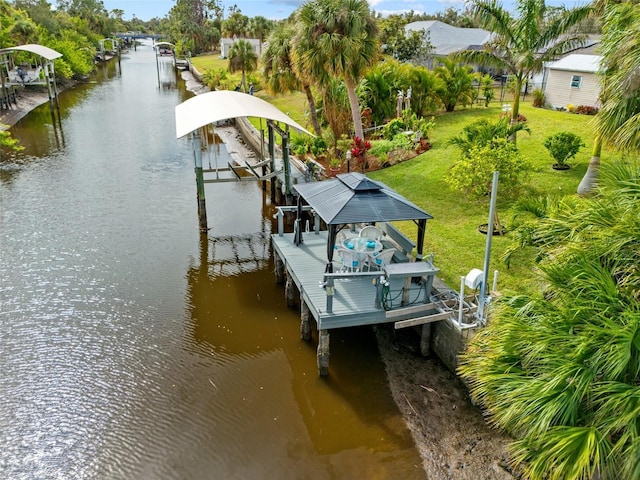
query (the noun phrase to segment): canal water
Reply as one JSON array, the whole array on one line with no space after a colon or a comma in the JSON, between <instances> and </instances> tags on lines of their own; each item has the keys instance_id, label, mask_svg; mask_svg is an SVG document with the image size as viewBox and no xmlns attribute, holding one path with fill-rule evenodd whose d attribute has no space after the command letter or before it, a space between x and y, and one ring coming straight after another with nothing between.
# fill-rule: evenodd
<instances>
[{"instance_id":1,"label":"canal water","mask_svg":"<svg viewBox=\"0 0 640 480\"><path fill-rule=\"evenodd\" d=\"M318 378L314 344L299 340L299 313L285 305L283 288L275 283L269 240L274 212L257 183L207 184L209 235L199 234L193 161L189 140L175 138L174 107L191 96L165 59L157 66L153 51L148 43L125 55L120 64L100 65L96 80L61 93L59 114L54 121L48 105L40 107L11 130L26 148L0 160L0 479L424 479L420 458L390 393L373 333L367 328L342 330L332 333L330 377Z\"/></svg>"}]
</instances>

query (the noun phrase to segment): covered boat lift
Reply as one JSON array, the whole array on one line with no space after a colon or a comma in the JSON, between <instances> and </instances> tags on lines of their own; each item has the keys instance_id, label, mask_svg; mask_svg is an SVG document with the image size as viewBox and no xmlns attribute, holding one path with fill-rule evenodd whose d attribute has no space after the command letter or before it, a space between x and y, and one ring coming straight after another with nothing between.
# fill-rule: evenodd
<instances>
[{"instance_id":1,"label":"covered boat lift","mask_svg":"<svg viewBox=\"0 0 640 480\"><path fill-rule=\"evenodd\" d=\"M55 77L54 60L63 56L62 54L48 47L37 44L27 44L25 45L17 46L0 49L0 82L2 90L2 101L9 105L9 87L33 85L46 85L49 96L49 102L53 109L53 99L58 107L58 92ZM35 55L36 60L35 65L16 65L12 55L21 52L28 52Z\"/></svg>"},{"instance_id":2,"label":"covered boat lift","mask_svg":"<svg viewBox=\"0 0 640 480\"><path fill-rule=\"evenodd\" d=\"M206 212L206 207L202 158L202 143L201 138L206 135L206 127L220 121L242 117L258 117L267 119L270 161L262 161L260 165L249 166L254 175L249 179L266 181L273 178L277 175L275 161L275 131L282 136L283 165L286 195L291 193L290 164L288 156L288 128L292 127L299 131L314 136L311 133L276 107L261 99L244 93L224 90L205 93L191 98L175 107L176 133L176 138L181 138L187 135L191 135L193 148L196 178L199 222L200 230L204 232L208 231ZM262 175L257 174L253 167L265 167L267 162L270 166L270 173ZM237 180L242 179L231 164L226 170L233 172ZM205 181L211 183L222 180L216 179ZM284 129L279 126L278 122L285 124ZM215 169L216 173L221 169Z\"/></svg>"}]
</instances>

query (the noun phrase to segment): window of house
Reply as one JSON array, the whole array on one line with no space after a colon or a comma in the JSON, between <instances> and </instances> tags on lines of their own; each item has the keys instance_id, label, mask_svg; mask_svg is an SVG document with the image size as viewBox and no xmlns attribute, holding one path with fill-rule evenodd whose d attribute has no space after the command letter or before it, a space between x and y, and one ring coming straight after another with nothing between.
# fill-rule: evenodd
<instances>
[{"instance_id":1,"label":"window of house","mask_svg":"<svg viewBox=\"0 0 640 480\"><path fill-rule=\"evenodd\" d=\"M571 83L571 87L576 88L580 88L582 79L582 76L577 75L573 75L572 78Z\"/></svg>"}]
</instances>

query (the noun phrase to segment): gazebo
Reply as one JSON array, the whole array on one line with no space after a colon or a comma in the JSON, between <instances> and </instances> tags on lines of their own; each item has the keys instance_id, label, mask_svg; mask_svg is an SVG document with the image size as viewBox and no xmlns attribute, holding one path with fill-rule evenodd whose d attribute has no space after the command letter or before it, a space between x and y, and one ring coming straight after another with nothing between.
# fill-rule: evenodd
<instances>
[{"instance_id":1,"label":"gazebo","mask_svg":"<svg viewBox=\"0 0 640 480\"><path fill-rule=\"evenodd\" d=\"M427 220L433 218L432 216L384 184L370 179L361 173L339 174L336 179L318 182L294 185L293 187L298 193L298 221L302 210L302 201L306 202L326 224L328 229L327 256L327 271L331 271L334 249L337 233L347 225L358 223L373 224L380 222L412 220L418 227L416 247L418 261L422 258Z\"/></svg>"}]
</instances>

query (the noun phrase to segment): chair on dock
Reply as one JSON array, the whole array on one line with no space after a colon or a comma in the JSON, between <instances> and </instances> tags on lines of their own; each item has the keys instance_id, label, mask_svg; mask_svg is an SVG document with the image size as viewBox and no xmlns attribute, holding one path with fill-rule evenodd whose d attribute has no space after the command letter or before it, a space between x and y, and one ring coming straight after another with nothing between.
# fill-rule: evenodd
<instances>
[{"instance_id":1,"label":"chair on dock","mask_svg":"<svg viewBox=\"0 0 640 480\"><path fill-rule=\"evenodd\" d=\"M375 226L368 225L362 228L359 233L359 237L366 238L378 241L382 238L382 231Z\"/></svg>"},{"instance_id":2,"label":"chair on dock","mask_svg":"<svg viewBox=\"0 0 640 480\"><path fill-rule=\"evenodd\" d=\"M356 272L360 271L361 266L363 262L361 255L357 252L343 248L338 248L338 255L342 263L341 271L346 272Z\"/></svg>"},{"instance_id":3,"label":"chair on dock","mask_svg":"<svg viewBox=\"0 0 640 480\"><path fill-rule=\"evenodd\" d=\"M396 252L396 248L390 248L383 250L376 254L369 254L365 260L365 265L369 271L373 268L380 270L387 264L391 263L393 257Z\"/></svg>"}]
</instances>

